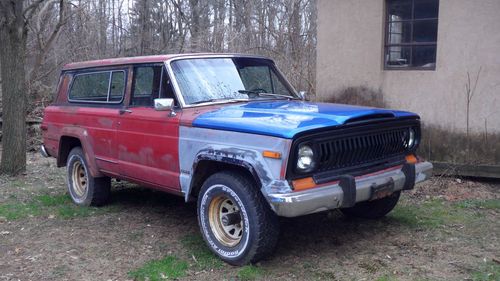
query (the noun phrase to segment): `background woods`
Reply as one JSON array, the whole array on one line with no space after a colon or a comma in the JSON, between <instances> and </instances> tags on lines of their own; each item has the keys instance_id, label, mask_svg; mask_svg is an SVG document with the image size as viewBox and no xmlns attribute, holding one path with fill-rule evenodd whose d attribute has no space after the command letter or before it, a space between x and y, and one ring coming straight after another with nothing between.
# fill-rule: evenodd
<instances>
[{"instance_id":1,"label":"background woods","mask_svg":"<svg viewBox=\"0 0 500 281\"><path fill-rule=\"evenodd\" d=\"M25 117L40 117L44 107L51 99L54 92L60 67L68 62L113 57L193 52L236 52L261 54L274 58L282 70L296 88L314 94L316 29L316 0L70 0L26 0L20 1L0 0L1 45L0 58L2 88L3 150L1 171L14 174L24 170L26 161L24 155L26 139Z\"/></svg>"},{"instance_id":2,"label":"background woods","mask_svg":"<svg viewBox=\"0 0 500 281\"><path fill-rule=\"evenodd\" d=\"M37 101L45 97L38 95L50 91L44 88L54 86L60 67L67 62L112 57L194 52L238 52L262 54L273 57L298 89L314 92L313 86L315 67L316 21L315 0L158 0L80 0L66 2L66 19L60 22L59 5L49 5L38 20L29 25L30 29L28 47L29 54L33 51L28 71L33 71L34 83L38 83L33 90ZM42 47L48 41L52 30L59 22L61 26L59 36L50 50ZM40 57L44 60L43 66L39 65Z\"/></svg>"}]
</instances>

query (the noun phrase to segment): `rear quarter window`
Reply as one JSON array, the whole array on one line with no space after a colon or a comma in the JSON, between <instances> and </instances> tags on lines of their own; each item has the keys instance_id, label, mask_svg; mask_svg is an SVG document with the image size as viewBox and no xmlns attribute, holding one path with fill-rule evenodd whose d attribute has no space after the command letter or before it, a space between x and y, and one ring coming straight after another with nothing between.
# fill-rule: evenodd
<instances>
[{"instance_id":1,"label":"rear quarter window","mask_svg":"<svg viewBox=\"0 0 500 281\"><path fill-rule=\"evenodd\" d=\"M73 102L88 102L111 103L120 103L123 99L125 87L125 71L102 71L100 72L79 73L74 76L69 95L69 100Z\"/></svg>"}]
</instances>

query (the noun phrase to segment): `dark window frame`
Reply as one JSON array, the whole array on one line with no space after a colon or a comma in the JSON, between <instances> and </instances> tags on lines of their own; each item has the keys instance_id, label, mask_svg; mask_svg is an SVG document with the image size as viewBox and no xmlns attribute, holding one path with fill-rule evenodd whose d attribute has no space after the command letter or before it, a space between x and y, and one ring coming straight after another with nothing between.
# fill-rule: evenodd
<instances>
[{"instance_id":1,"label":"dark window frame","mask_svg":"<svg viewBox=\"0 0 500 281\"><path fill-rule=\"evenodd\" d=\"M436 0L438 9L436 17L431 17L415 19L415 2L419 0L411 0L411 19L403 19L395 21L391 21L389 11L390 7L389 2L392 0L384 0L385 8L385 17L384 28L385 32L383 55L383 60L384 70L425 70L432 71L436 70L437 58L437 36L436 41L422 42L413 42L414 30L414 22L436 21L436 28L439 29L439 9L440 1ZM410 51L410 60L414 59L413 58L413 46L431 46L435 47L436 51L433 66L398 66L388 65L388 54L391 47L409 47ZM390 43L389 40L390 40L389 31L391 23L398 23L398 22L410 24L411 42L405 43ZM412 61L410 61L409 65L412 65ZM435 31L438 33L438 30Z\"/></svg>"},{"instance_id":2,"label":"dark window frame","mask_svg":"<svg viewBox=\"0 0 500 281\"><path fill-rule=\"evenodd\" d=\"M117 105L121 104L125 100L125 96L127 88L128 71L125 69L95 69L91 70L87 69L72 71L72 76L69 88L67 92L67 99L69 103L90 104L98 104ZM80 99L76 99L71 97L71 95L75 81L78 76L82 76L96 74L100 73L109 73L108 84L107 100L103 101ZM124 72L124 85L123 90L120 101L109 101L111 90L111 86L113 74L115 72Z\"/></svg>"},{"instance_id":3,"label":"dark window frame","mask_svg":"<svg viewBox=\"0 0 500 281\"><path fill-rule=\"evenodd\" d=\"M136 80L136 69L143 67L160 67L161 70L159 84L158 98L168 98L170 97L165 97L167 89L164 87L170 87L171 89L172 98L174 101L174 107L177 107L178 103L178 99L176 95L175 90L172 84L167 68L163 62L159 62L157 63L145 63L135 64L131 65L133 74L132 73L132 78L130 94L130 98L129 102L128 107L143 107L154 108L154 104L143 105L139 104L133 104L134 95Z\"/></svg>"}]
</instances>

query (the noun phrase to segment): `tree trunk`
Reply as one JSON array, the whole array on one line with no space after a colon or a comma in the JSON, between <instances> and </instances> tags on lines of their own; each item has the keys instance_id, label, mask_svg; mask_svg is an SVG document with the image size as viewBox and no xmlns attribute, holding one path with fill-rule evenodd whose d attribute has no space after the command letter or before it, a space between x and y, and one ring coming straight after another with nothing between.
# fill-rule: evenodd
<instances>
[{"instance_id":1,"label":"tree trunk","mask_svg":"<svg viewBox=\"0 0 500 281\"><path fill-rule=\"evenodd\" d=\"M25 53L26 47L27 30L24 23L23 12L23 1L17 1L13 9L13 15L9 14L10 18L7 19L7 23L0 26L0 42L2 42L2 48L0 48L1 75L3 79L2 88L3 113L2 140L3 147L2 151L0 167L1 172L13 175L23 172L26 168L26 112L27 98L24 66L26 61Z\"/></svg>"}]
</instances>

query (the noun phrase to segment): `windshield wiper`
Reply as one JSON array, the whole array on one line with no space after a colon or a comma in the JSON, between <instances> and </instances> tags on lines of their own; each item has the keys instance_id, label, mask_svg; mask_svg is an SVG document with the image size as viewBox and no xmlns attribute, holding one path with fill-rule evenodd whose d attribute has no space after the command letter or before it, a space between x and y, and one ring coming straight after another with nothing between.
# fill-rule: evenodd
<instances>
[{"instance_id":1,"label":"windshield wiper","mask_svg":"<svg viewBox=\"0 0 500 281\"><path fill-rule=\"evenodd\" d=\"M254 90L238 90L238 93L245 94L246 94L250 97L248 98L254 98L264 96L278 97L290 99L297 99L297 98L293 96L285 95L270 93Z\"/></svg>"},{"instance_id":2,"label":"windshield wiper","mask_svg":"<svg viewBox=\"0 0 500 281\"><path fill-rule=\"evenodd\" d=\"M190 103L190 105L197 104L205 103L216 102L226 101L227 102L233 102L246 101L246 99L242 99L224 98L216 98L212 99L202 100Z\"/></svg>"}]
</instances>

